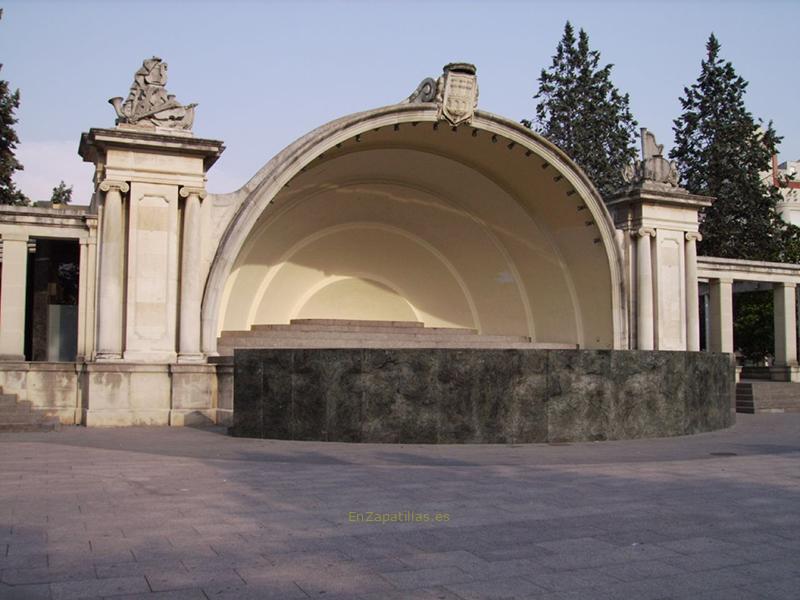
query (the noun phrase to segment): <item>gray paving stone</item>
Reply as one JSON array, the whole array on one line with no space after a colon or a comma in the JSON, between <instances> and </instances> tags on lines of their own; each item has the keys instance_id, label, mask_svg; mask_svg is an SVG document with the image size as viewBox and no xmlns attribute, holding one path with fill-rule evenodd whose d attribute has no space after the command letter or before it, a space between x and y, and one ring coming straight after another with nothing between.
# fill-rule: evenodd
<instances>
[{"instance_id":1,"label":"gray paving stone","mask_svg":"<svg viewBox=\"0 0 800 600\"><path fill-rule=\"evenodd\" d=\"M12 585L20 585L42 583L49 583L76 580L90 579L95 576L94 568L90 565L84 565L83 567L77 568L73 567L57 569L43 568L37 568L27 569L23 568L13 569L7 569L0 572L0 580L4 583Z\"/></svg>"},{"instance_id":2,"label":"gray paving stone","mask_svg":"<svg viewBox=\"0 0 800 600\"><path fill-rule=\"evenodd\" d=\"M472 581L473 577L469 574L455 567L438 567L434 568L420 569L390 573L384 573L383 577L398 588L405 589L423 588Z\"/></svg>"},{"instance_id":3,"label":"gray paving stone","mask_svg":"<svg viewBox=\"0 0 800 600\"><path fill-rule=\"evenodd\" d=\"M765 596L743 588L728 588L706 592L701 592L694 596L694 600L764 600Z\"/></svg>"},{"instance_id":4,"label":"gray paving stone","mask_svg":"<svg viewBox=\"0 0 800 600\"><path fill-rule=\"evenodd\" d=\"M522 578L495 581L485 581L446 586L446 589L455 593L464 600L526 600L540 597L546 590Z\"/></svg>"},{"instance_id":5,"label":"gray paving stone","mask_svg":"<svg viewBox=\"0 0 800 600\"><path fill-rule=\"evenodd\" d=\"M51 600L50 589L48 584L29 585L12 586L0 583L0 597L4 600Z\"/></svg>"},{"instance_id":6,"label":"gray paving stone","mask_svg":"<svg viewBox=\"0 0 800 600\"><path fill-rule=\"evenodd\" d=\"M151 592L139 594L125 594L112 596L113 600L208 600L208 598L201 589L185 589L183 590L173 590L166 592Z\"/></svg>"},{"instance_id":7,"label":"gray paving stone","mask_svg":"<svg viewBox=\"0 0 800 600\"><path fill-rule=\"evenodd\" d=\"M208 570L188 572L183 569L174 571L158 570L150 570L145 572L146 579L152 591L162 591L177 590L187 588L202 588L206 586L226 585L237 586L244 585L244 581L234 569L228 569L212 571Z\"/></svg>"},{"instance_id":8,"label":"gray paving stone","mask_svg":"<svg viewBox=\"0 0 800 600\"><path fill-rule=\"evenodd\" d=\"M206 598L213 600L307 600L309 596L292 582L262 582L247 585L225 586L206 586L203 591Z\"/></svg>"},{"instance_id":9,"label":"gray paving stone","mask_svg":"<svg viewBox=\"0 0 800 600\"><path fill-rule=\"evenodd\" d=\"M321 596L332 600L457 597L456 585L472 596L566 599L669 598L791 598L800 576L800 510L797 503L797 458L800 454L800 415L741 415L735 429L690 437L558 446L378 446L233 439L211 430L168 428L95 429L69 428L56 435L0 433L0 582L29 586L74 584L75 593L129 593L142 598L200 598L296 598ZM450 511L453 520L442 527L347 524L349 510ZM193 586L162 591L91 588L115 580L145 581L144 575L161 574L164 585ZM709 454L728 451L739 455L721 459ZM237 572L241 579L223 579Z\"/></svg>"},{"instance_id":10,"label":"gray paving stone","mask_svg":"<svg viewBox=\"0 0 800 600\"><path fill-rule=\"evenodd\" d=\"M435 587L433 588L423 588L411 590L386 591L375 593L361 594L358 596L359 600L463 600L463 598L442 587Z\"/></svg>"},{"instance_id":11,"label":"gray paving stone","mask_svg":"<svg viewBox=\"0 0 800 600\"><path fill-rule=\"evenodd\" d=\"M82 580L50 584L52 600L75 600L83 598L91 598L136 593L149 592L150 589L144 577L123 577L119 578L95 579Z\"/></svg>"},{"instance_id":12,"label":"gray paving stone","mask_svg":"<svg viewBox=\"0 0 800 600\"><path fill-rule=\"evenodd\" d=\"M613 578L623 581L635 581L653 578L673 576L685 576L686 572L680 568L658 560L651 560L649 561L633 561L626 563L606 566L602 568L603 573Z\"/></svg>"}]
</instances>

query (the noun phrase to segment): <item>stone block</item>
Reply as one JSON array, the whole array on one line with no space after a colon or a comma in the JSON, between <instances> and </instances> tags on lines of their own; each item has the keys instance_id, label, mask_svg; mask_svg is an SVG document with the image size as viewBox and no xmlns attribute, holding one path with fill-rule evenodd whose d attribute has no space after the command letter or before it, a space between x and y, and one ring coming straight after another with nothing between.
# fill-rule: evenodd
<instances>
[{"instance_id":1,"label":"stone block","mask_svg":"<svg viewBox=\"0 0 800 600\"><path fill-rule=\"evenodd\" d=\"M567 350L549 353L547 416L549 441L572 441L587 440L591 441L607 439L609 427L608 423L613 391L612 382L610 378L611 360L611 352L598 350Z\"/></svg>"},{"instance_id":2,"label":"stone block","mask_svg":"<svg viewBox=\"0 0 800 600\"><path fill-rule=\"evenodd\" d=\"M291 380L291 439L304 440L318 439L344 441L361 441L361 406L362 396L359 381L361 369L361 350L333 349L315 350L294 350Z\"/></svg>"},{"instance_id":3,"label":"stone block","mask_svg":"<svg viewBox=\"0 0 800 600\"><path fill-rule=\"evenodd\" d=\"M612 353L610 374L613 384L612 398L609 406L608 439L624 439L680 435L683 431L685 419L686 370L685 353L681 352L656 351L650 352L623 351Z\"/></svg>"},{"instance_id":4,"label":"stone block","mask_svg":"<svg viewBox=\"0 0 800 600\"><path fill-rule=\"evenodd\" d=\"M394 441L402 443L436 443L439 424L439 391L436 379L438 364L430 351L404 350L371 350L364 350L362 386L365 398L365 425L364 432L365 442Z\"/></svg>"}]
</instances>

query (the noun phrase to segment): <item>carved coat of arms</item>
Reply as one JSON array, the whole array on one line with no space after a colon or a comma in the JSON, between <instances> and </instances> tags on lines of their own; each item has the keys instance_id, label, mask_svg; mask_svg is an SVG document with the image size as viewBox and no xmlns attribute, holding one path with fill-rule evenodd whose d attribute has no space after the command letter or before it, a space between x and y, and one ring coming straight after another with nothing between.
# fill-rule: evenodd
<instances>
[{"instance_id":1,"label":"carved coat of arms","mask_svg":"<svg viewBox=\"0 0 800 600\"><path fill-rule=\"evenodd\" d=\"M471 120L477 105L478 97L478 89L474 65L455 63L446 66L438 87L441 96L440 101L440 115L455 126Z\"/></svg>"}]
</instances>

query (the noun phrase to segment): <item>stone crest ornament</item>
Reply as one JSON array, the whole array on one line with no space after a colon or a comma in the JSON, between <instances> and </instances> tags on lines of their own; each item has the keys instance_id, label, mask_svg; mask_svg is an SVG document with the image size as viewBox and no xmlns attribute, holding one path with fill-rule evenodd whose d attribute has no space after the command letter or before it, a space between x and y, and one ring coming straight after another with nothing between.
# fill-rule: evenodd
<instances>
[{"instance_id":1,"label":"stone crest ornament","mask_svg":"<svg viewBox=\"0 0 800 600\"><path fill-rule=\"evenodd\" d=\"M454 126L471 120L478 103L478 89L476 73L476 67L468 63L450 63L444 67L444 71L438 82L437 99L439 106L439 119L444 118Z\"/></svg>"},{"instance_id":2,"label":"stone crest ornament","mask_svg":"<svg viewBox=\"0 0 800 600\"><path fill-rule=\"evenodd\" d=\"M142 67L136 71L128 97L124 102L121 96L109 99L117 114L116 124L187 132L191 130L194 118L194 110L197 104L182 105L166 91L167 73L167 63L157 56L143 61Z\"/></svg>"},{"instance_id":3,"label":"stone crest ornament","mask_svg":"<svg viewBox=\"0 0 800 600\"><path fill-rule=\"evenodd\" d=\"M449 122L454 126L471 121L477 106L478 98L478 89L476 73L476 67L468 63L450 63L444 67L442 76L435 80L429 77L423 80L416 89L403 103L425 103L436 102L438 106L438 118Z\"/></svg>"},{"instance_id":4,"label":"stone crest ornament","mask_svg":"<svg viewBox=\"0 0 800 600\"><path fill-rule=\"evenodd\" d=\"M645 128L641 128L642 160L637 160L623 169L623 178L626 182L631 184L649 181L673 187L678 187L679 180L676 163L663 158L663 144L657 144L654 134Z\"/></svg>"}]
</instances>

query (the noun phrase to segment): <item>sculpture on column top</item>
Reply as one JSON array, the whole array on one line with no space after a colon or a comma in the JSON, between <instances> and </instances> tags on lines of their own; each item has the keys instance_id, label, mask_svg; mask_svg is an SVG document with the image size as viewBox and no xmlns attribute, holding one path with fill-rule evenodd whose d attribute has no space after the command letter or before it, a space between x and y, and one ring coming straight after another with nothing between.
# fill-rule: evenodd
<instances>
[{"instance_id":1,"label":"sculpture on column top","mask_svg":"<svg viewBox=\"0 0 800 600\"><path fill-rule=\"evenodd\" d=\"M181 105L166 89L167 75L167 63L155 56L143 61L142 67L136 71L128 97L125 101L120 97L111 98L109 101L115 109L117 116L116 125L122 124L152 128L175 130L187 132L192 128L196 104Z\"/></svg>"},{"instance_id":2,"label":"sculpture on column top","mask_svg":"<svg viewBox=\"0 0 800 600\"><path fill-rule=\"evenodd\" d=\"M640 183L649 181L667 185L671 187L678 187L679 181L676 163L663 158L663 145L656 143L655 135L645 128L641 128L642 160L637 160L623 169L623 178L628 183Z\"/></svg>"}]
</instances>

